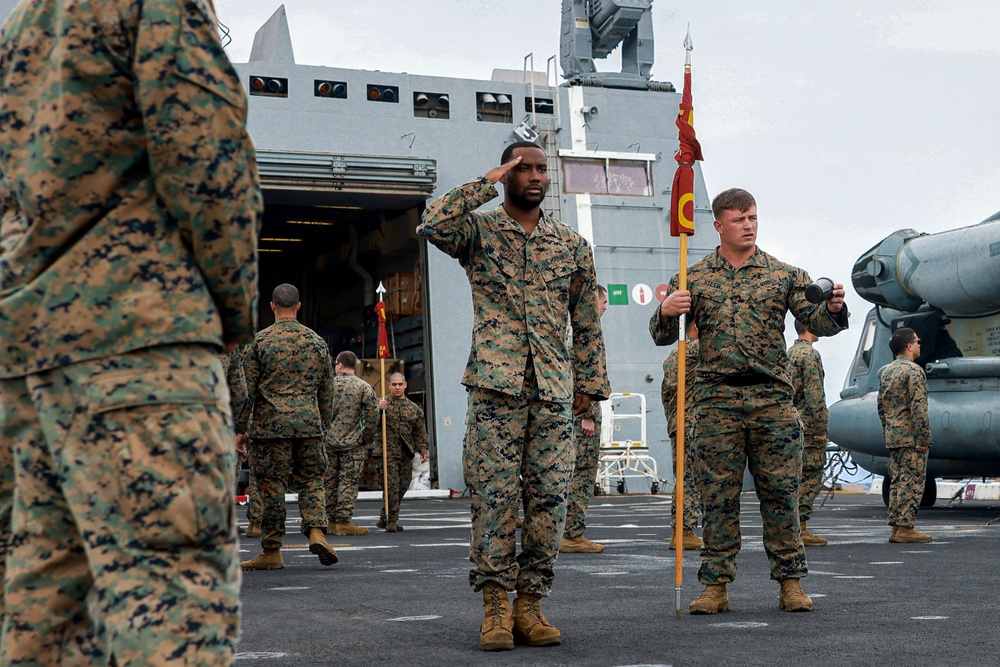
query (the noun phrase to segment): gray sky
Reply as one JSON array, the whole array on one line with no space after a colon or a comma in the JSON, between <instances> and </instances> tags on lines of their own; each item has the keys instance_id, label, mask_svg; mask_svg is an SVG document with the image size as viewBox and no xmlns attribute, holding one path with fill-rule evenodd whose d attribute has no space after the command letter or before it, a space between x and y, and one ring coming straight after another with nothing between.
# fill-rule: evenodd
<instances>
[{"instance_id":1,"label":"gray sky","mask_svg":"<svg viewBox=\"0 0 1000 667\"><path fill-rule=\"evenodd\" d=\"M818 276L828 276L847 284L857 256L895 230L908 227L928 233L974 224L1000 209L1000 64L1000 3L995 0L840 0L831 3L796 0L656 0L653 4L655 49L654 79L681 83L684 57L682 42L689 22L693 38L695 124L706 160L702 166L710 196L733 185L746 188L757 197L760 220L759 247ZM487 79L495 67L521 70L525 55L533 53L537 70L559 49L560 7L559 0L363 0L288 0L286 7L297 63ZM226 48L235 62L247 61L255 32L280 5L279 0L214 0L221 21L230 28L233 42ZM848 302L854 314L852 331L817 343L826 363L828 400L836 400L868 305L848 287ZM600 69L617 70L614 54ZM14 4L0 0L0 16Z\"/></svg>"}]
</instances>

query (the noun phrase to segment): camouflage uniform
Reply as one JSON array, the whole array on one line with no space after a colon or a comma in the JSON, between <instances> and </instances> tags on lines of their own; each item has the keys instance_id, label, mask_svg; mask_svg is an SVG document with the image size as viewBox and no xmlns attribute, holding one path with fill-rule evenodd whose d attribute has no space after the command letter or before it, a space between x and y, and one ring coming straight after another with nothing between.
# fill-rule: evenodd
<instances>
[{"instance_id":1,"label":"camouflage uniform","mask_svg":"<svg viewBox=\"0 0 1000 667\"><path fill-rule=\"evenodd\" d=\"M350 523L357 498L362 467L365 459L366 449L374 443L378 424L377 400L372 386L352 373L337 373L334 383L334 402L332 422L325 440L325 447L329 463L328 467L325 502L329 521L342 524Z\"/></svg>"},{"instance_id":2,"label":"camouflage uniform","mask_svg":"<svg viewBox=\"0 0 1000 667\"><path fill-rule=\"evenodd\" d=\"M574 466L567 501L567 514L564 534L565 538L575 538L583 535L586 529L586 514L595 489L600 456L600 439L602 423L601 404L594 401L588 411L574 418L574 439L575 447ZM581 423L584 418L593 419L595 426L594 436L584 436Z\"/></svg>"},{"instance_id":3,"label":"camouflage uniform","mask_svg":"<svg viewBox=\"0 0 1000 667\"><path fill-rule=\"evenodd\" d=\"M800 486L799 512L801 521L806 523L810 519L814 501L821 490L826 453L826 439L829 411L827 407L824 386L825 375L820 354L808 341L798 338L787 351L789 374L793 388L793 401L803 426L802 476Z\"/></svg>"},{"instance_id":4,"label":"camouflage uniform","mask_svg":"<svg viewBox=\"0 0 1000 667\"><path fill-rule=\"evenodd\" d=\"M333 370L328 346L320 336L293 317L282 317L258 334L242 356L252 413L248 434L255 450L254 471L261 500L261 544L264 551L279 548L284 540L286 512L284 497L290 474L298 495L302 533L308 535L311 528L326 529L324 478L327 463L322 444L324 425L330 421L332 413Z\"/></svg>"},{"instance_id":5,"label":"camouflage uniform","mask_svg":"<svg viewBox=\"0 0 1000 667\"><path fill-rule=\"evenodd\" d=\"M425 455L428 450L428 445L424 413L420 406L406 397L396 398L389 396L385 413L386 419L386 436L388 465L387 472L388 481L387 485L389 505L387 522L397 521L401 502L412 480L413 460L415 454ZM381 468L381 447L379 447L379 458L380 462L379 481L383 479Z\"/></svg>"},{"instance_id":6,"label":"camouflage uniform","mask_svg":"<svg viewBox=\"0 0 1000 667\"><path fill-rule=\"evenodd\" d=\"M926 378L923 370L914 362L900 355L888 365L881 374L878 398L878 412L882 423L884 440L890 454L890 498L887 525L913 528L925 483L928 451L918 452L915 447L931 447L931 435L928 412L928 395Z\"/></svg>"},{"instance_id":7,"label":"camouflage uniform","mask_svg":"<svg viewBox=\"0 0 1000 667\"><path fill-rule=\"evenodd\" d=\"M239 627L239 573L232 504L234 453L229 397L217 351L224 342L249 341L256 325L257 245L261 200L252 144L246 132L246 98L219 41L215 13L201 3L78 0L70 3L22 2L6 22L0 42L0 383L1 464L13 464L13 506L8 472L0 492L0 517L12 514L0 529L7 546L3 664L231 664Z\"/></svg>"},{"instance_id":8,"label":"camouflage uniform","mask_svg":"<svg viewBox=\"0 0 1000 667\"><path fill-rule=\"evenodd\" d=\"M230 394L230 405L235 429L240 422L240 418L247 403L247 396L246 381L240 356L242 352L238 349L227 355L222 355L220 358ZM241 462L238 457L235 468L235 481L238 489L241 472Z\"/></svg>"},{"instance_id":9,"label":"camouflage uniform","mask_svg":"<svg viewBox=\"0 0 1000 667\"><path fill-rule=\"evenodd\" d=\"M262 499L257 487L255 469L256 451L251 440L246 444L248 476L248 482L245 492L248 497L247 516L248 523L259 525L262 521L263 507ZM246 434L249 429L249 424L252 410L248 396L240 410L235 411L235 401L233 417L237 433ZM243 367L242 356L250 345L246 345L230 355L234 362L239 359L239 374L242 379L244 395L246 392L246 379ZM237 467L237 484L239 481L242 464L238 462ZM232 381L229 387L232 393Z\"/></svg>"},{"instance_id":10,"label":"camouflage uniform","mask_svg":"<svg viewBox=\"0 0 1000 667\"><path fill-rule=\"evenodd\" d=\"M484 213L474 210L499 195L485 177L456 188L429 204L417 232L465 267L472 291L474 314L472 347L462 383L468 387L469 397L463 453L464 478L471 495L472 518L470 583L477 592L489 581L527 595L548 595L566 518L566 497L573 467L572 403L575 392L603 400L610 393L592 253L588 243L568 227L543 214L530 235L500 207ZM521 553L514 557L519 473L523 478L525 512ZM567 325L572 327L572 345L567 344Z\"/></svg>"},{"instance_id":11,"label":"camouflage uniform","mask_svg":"<svg viewBox=\"0 0 1000 667\"><path fill-rule=\"evenodd\" d=\"M698 339L686 340L685 393L685 439L684 506L683 527L692 531L696 528L698 518L702 513L701 497L699 492L700 478L698 467L702 464L694 443L690 435L694 421L692 405L695 386L699 344ZM661 400L664 410L668 428L668 435L672 443L676 443L678 374L677 350L673 350L663 362L664 376L661 385ZM676 527L676 503L671 503L671 526ZM672 464L676 479L677 464L676 459L676 448L672 447Z\"/></svg>"},{"instance_id":12,"label":"camouflage uniform","mask_svg":"<svg viewBox=\"0 0 1000 667\"><path fill-rule=\"evenodd\" d=\"M761 506L764 546L769 558L771 578L778 580L802 578L807 572L798 513L798 490L801 473L801 428L792 401L792 386L787 374L783 334L785 314L790 311L817 336L832 335L847 328L847 306L835 316L828 312L825 303L811 304L805 299L804 288L811 282L806 272L775 259L759 249L737 270L716 251L689 268L689 286L692 296L691 316L699 328L699 353L695 384L692 440L702 460L700 468L704 520L702 562L698 577L704 585L730 583L736 576L736 554L740 551L739 502L744 468L748 462ZM677 339L678 318L669 319L661 326L658 303L648 327L656 345L669 345ZM671 279L670 292L677 290L677 275Z\"/></svg>"}]
</instances>

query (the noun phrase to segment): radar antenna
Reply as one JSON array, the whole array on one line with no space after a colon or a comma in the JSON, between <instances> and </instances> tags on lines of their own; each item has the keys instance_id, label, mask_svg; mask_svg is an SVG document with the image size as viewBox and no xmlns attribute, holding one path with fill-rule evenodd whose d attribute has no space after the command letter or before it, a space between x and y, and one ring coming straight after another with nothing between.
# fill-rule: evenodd
<instances>
[{"instance_id":1,"label":"radar antenna","mask_svg":"<svg viewBox=\"0 0 1000 667\"><path fill-rule=\"evenodd\" d=\"M561 64L564 76L570 83L618 88L650 89L650 71L654 56L654 47L651 8L652 0L562 0ZM622 47L622 72L597 72L594 62L595 58L606 58L620 43Z\"/></svg>"}]
</instances>

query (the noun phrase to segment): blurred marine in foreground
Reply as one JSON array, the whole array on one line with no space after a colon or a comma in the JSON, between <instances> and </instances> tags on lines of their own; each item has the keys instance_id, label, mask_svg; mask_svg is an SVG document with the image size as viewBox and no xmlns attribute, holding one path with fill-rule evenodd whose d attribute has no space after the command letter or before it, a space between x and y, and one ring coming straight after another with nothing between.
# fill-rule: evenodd
<instances>
[{"instance_id":1,"label":"blurred marine in foreground","mask_svg":"<svg viewBox=\"0 0 1000 667\"><path fill-rule=\"evenodd\" d=\"M5 566L3 664L229 665L239 631L239 570L233 505L235 452L230 400L219 354L251 340L256 326L258 231L262 206L252 145L246 130L247 99L218 39L216 16L209 3L157 0L31 0L20 3L4 26L0 45L0 449L0 534Z\"/></svg>"}]
</instances>

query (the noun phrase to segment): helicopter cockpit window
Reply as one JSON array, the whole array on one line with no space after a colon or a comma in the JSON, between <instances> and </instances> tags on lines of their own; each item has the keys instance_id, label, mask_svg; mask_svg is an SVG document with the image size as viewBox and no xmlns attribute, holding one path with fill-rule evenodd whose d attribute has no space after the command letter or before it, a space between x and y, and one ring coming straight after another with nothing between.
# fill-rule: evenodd
<instances>
[{"instance_id":1,"label":"helicopter cockpit window","mask_svg":"<svg viewBox=\"0 0 1000 667\"><path fill-rule=\"evenodd\" d=\"M864 326L864 329L857 353L855 369L855 373L864 374L869 372L874 347L877 322L874 317L869 317Z\"/></svg>"}]
</instances>

